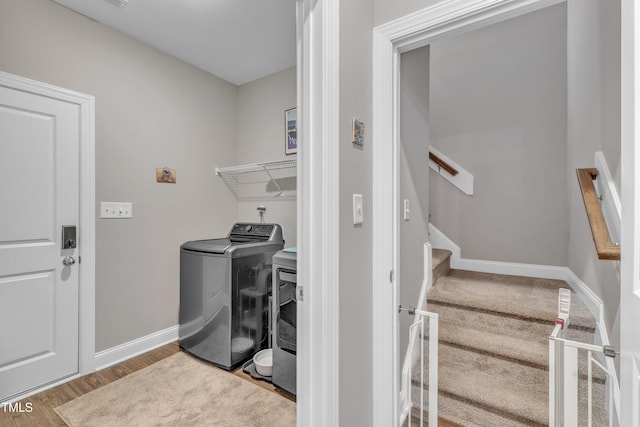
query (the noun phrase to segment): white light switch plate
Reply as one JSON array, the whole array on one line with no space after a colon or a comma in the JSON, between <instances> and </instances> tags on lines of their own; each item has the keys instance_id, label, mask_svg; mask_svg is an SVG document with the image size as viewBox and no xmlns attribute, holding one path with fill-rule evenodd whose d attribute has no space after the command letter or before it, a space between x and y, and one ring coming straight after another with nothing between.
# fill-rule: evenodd
<instances>
[{"instance_id":1,"label":"white light switch plate","mask_svg":"<svg viewBox=\"0 0 640 427\"><path fill-rule=\"evenodd\" d=\"M100 218L132 218L133 213L132 210L132 202L101 202L100 209Z\"/></svg>"},{"instance_id":2,"label":"white light switch plate","mask_svg":"<svg viewBox=\"0 0 640 427\"><path fill-rule=\"evenodd\" d=\"M362 194L353 194L353 225L363 224L363 198Z\"/></svg>"},{"instance_id":3,"label":"white light switch plate","mask_svg":"<svg viewBox=\"0 0 640 427\"><path fill-rule=\"evenodd\" d=\"M405 221L409 221L410 217L410 200L408 199L404 199L403 217Z\"/></svg>"}]
</instances>

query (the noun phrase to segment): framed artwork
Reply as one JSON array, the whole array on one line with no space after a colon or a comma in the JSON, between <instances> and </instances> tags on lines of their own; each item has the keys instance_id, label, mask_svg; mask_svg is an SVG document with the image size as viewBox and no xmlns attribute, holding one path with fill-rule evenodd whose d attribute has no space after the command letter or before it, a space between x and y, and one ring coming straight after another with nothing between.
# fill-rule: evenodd
<instances>
[{"instance_id":1,"label":"framed artwork","mask_svg":"<svg viewBox=\"0 0 640 427\"><path fill-rule=\"evenodd\" d=\"M296 107L285 111L285 154L288 155L297 153L297 111Z\"/></svg>"},{"instance_id":2,"label":"framed artwork","mask_svg":"<svg viewBox=\"0 0 640 427\"><path fill-rule=\"evenodd\" d=\"M353 118L352 128L353 130L353 143L362 146L364 145L364 123L360 120L356 118Z\"/></svg>"}]
</instances>

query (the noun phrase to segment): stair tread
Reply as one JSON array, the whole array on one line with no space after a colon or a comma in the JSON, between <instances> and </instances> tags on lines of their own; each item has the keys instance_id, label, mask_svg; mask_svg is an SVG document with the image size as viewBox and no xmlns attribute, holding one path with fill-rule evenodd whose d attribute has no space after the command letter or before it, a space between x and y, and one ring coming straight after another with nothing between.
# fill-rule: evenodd
<instances>
[{"instance_id":1,"label":"stair tread","mask_svg":"<svg viewBox=\"0 0 640 427\"><path fill-rule=\"evenodd\" d=\"M542 424L548 421L548 377L545 371L513 362L446 345L440 345L438 385L441 392L466 400L478 403L482 406L493 409L493 411ZM413 373L413 381L419 380L419 371Z\"/></svg>"},{"instance_id":2,"label":"stair tread","mask_svg":"<svg viewBox=\"0 0 640 427\"><path fill-rule=\"evenodd\" d=\"M571 287L563 281L454 270L449 269L449 255L445 254L438 272L446 271L427 293L427 310L439 314L439 416L466 426L515 426L548 425L548 369L549 339L557 313L558 289ZM570 337L581 342L594 343L596 321L576 294L572 293ZM578 361L581 374L580 395L586 395L586 358L580 357ZM604 396L604 381L597 381L593 387L597 395ZM411 374L414 386L419 380L419 365L417 361ZM604 380L604 376L594 370L596 380ZM580 396L580 405L583 409L585 397ZM602 410L596 417L602 419Z\"/></svg>"},{"instance_id":3,"label":"stair tread","mask_svg":"<svg viewBox=\"0 0 640 427\"><path fill-rule=\"evenodd\" d=\"M443 344L441 344L439 358L439 416L464 425L476 425L483 426L548 424L548 373L540 369L526 366ZM594 416L598 425L606 425L605 384L593 383L594 403ZM587 403L586 382L581 380L579 390L580 420L585 420ZM413 367L412 380L414 385L412 397L414 404L419 404L419 363ZM508 420L508 423L496 423L495 419ZM425 406L428 406L427 396L425 392ZM428 378L428 371L423 374ZM449 399L448 405L443 403Z\"/></svg>"},{"instance_id":4,"label":"stair tread","mask_svg":"<svg viewBox=\"0 0 640 427\"><path fill-rule=\"evenodd\" d=\"M490 332L498 332L531 339L537 339L546 340L553 330L554 325L554 321L550 320L543 322L533 322L529 320L516 317L510 317L502 314L489 311L475 310L471 307L443 304L430 300L427 304L427 310L438 314L441 321L450 323L454 326L463 327L471 327L477 330L481 333L485 331Z\"/></svg>"},{"instance_id":5,"label":"stair tread","mask_svg":"<svg viewBox=\"0 0 640 427\"><path fill-rule=\"evenodd\" d=\"M432 284L435 285L441 277L449 273L450 269L450 263L451 251L442 249L432 249Z\"/></svg>"},{"instance_id":6,"label":"stair tread","mask_svg":"<svg viewBox=\"0 0 640 427\"><path fill-rule=\"evenodd\" d=\"M438 416L443 419L467 427L495 427L499 426L520 427L531 427L531 422L527 421L518 421L512 418L509 418L507 414L501 414L482 408L477 407L470 403L458 399L445 393L440 393L438 397ZM412 387L412 400L415 406L419 409L419 387Z\"/></svg>"},{"instance_id":7,"label":"stair tread","mask_svg":"<svg viewBox=\"0 0 640 427\"><path fill-rule=\"evenodd\" d=\"M460 346L465 346L474 350L497 355L504 358L515 359L531 365L538 365L545 368L548 368L548 339L540 339L536 340L493 332L483 331L470 327L458 327L452 328L448 327L447 322L442 322L439 337L441 342L453 344Z\"/></svg>"},{"instance_id":8,"label":"stair tread","mask_svg":"<svg viewBox=\"0 0 640 427\"><path fill-rule=\"evenodd\" d=\"M429 290L427 297L428 302L437 302L463 306L521 317L545 321L554 320L557 315L557 308L558 288L570 288L566 282L559 280L528 278L524 277L472 272L461 270L451 270L448 274L440 278L437 284ZM595 329L595 321L587 309L574 292L571 307L572 326L590 329Z\"/></svg>"},{"instance_id":9,"label":"stair tread","mask_svg":"<svg viewBox=\"0 0 640 427\"><path fill-rule=\"evenodd\" d=\"M432 248L432 268L434 269L443 262L444 262L451 257L452 253L451 251L444 249L438 249L434 248L433 250Z\"/></svg>"}]
</instances>

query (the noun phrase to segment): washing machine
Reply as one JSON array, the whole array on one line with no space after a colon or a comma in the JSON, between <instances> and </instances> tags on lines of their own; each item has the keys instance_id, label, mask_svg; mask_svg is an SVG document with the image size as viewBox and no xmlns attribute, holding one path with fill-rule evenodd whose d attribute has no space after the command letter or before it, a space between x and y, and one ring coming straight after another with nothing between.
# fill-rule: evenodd
<instances>
[{"instance_id":1,"label":"washing machine","mask_svg":"<svg viewBox=\"0 0 640 427\"><path fill-rule=\"evenodd\" d=\"M272 286L273 290L272 305L273 326L272 349L273 360L272 373L272 383L276 386L295 396L296 392L297 310L296 290L297 282L297 254L295 248L288 248L276 253L273 257L273 281Z\"/></svg>"},{"instance_id":2,"label":"washing machine","mask_svg":"<svg viewBox=\"0 0 640 427\"><path fill-rule=\"evenodd\" d=\"M270 335L270 302L272 277L272 256L284 247L281 227L276 224L252 223L235 223L225 238L191 241L184 243L180 250L180 282L179 343L181 348L192 355L228 370L234 369L260 350L268 346Z\"/></svg>"}]
</instances>

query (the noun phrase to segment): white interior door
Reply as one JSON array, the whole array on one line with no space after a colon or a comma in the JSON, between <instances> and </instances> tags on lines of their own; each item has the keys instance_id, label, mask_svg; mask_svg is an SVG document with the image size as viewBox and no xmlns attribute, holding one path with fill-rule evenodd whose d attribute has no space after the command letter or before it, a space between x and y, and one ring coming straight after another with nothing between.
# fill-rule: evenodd
<instances>
[{"instance_id":1,"label":"white interior door","mask_svg":"<svg viewBox=\"0 0 640 427\"><path fill-rule=\"evenodd\" d=\"M638 61L640 57L640 7L635 0L622 0L621 39L622 72L621 85L622 111L622 144L621 148L622 170L621 280L620 327L621 347L620 378L621 426L640 426L640 333L638 329L640 322L640 145L640 68Z\"/></svg>"},{"instance_id":2,"label":"white interior door","mask_svg":"<svg viewBox=\"0 0 640 427\"><path fill-rule=\"evenodd\" d=\"M78 357L79 331L78 327L79 299L78 263L70 264L77 259L76 249L62 249L62 225L79 225L79 175L80 111L78 105L27 91L0 85L0 198L2 207L0 217L0 402L30 390L77 373L79 368Z\"/></svg>"}]
</instances>

